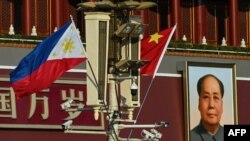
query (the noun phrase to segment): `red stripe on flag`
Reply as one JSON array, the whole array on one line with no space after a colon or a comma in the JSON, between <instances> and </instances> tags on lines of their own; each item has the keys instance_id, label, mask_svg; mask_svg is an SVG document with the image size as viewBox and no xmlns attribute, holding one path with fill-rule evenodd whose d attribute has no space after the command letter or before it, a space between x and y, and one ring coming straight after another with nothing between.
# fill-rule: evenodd
<instances>
[{"instance_id":1,"label":"red stripe on flag","mask_svg":"<svg viewBox=\"0 0 250 141\"><path fill-rule=\"evenodd\" d=\"M13 86L16 96L19 97L37 92L46 88L48 88L51 83L56 80L66 71L74 67L80 63L86 60L86 58L63 58L65 59L58 60L54 60L48 61L41 65L38 70L35 71L30 75L21 80L14 83L13 82Z\"/></svg>"}]
</instances>

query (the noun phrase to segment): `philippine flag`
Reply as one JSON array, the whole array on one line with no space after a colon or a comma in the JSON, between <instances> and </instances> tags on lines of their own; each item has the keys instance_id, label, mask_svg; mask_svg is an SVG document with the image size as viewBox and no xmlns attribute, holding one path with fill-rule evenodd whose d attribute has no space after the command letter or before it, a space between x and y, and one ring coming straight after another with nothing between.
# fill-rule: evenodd
<instances>
[{"instance_id":1,"label":"philippine flag","mask_svg":"<svg viewBox=\"0 0 250 141\"><path fill-rule=\"evenodd\" d=\"M19 64L10 74L10 82L11 82L16 95L18 97L38 92L41 90L49 87L49 85L59 78L63 73L72 68L76 66L87 59L85 50L83 46L79 35L75 26L74 22L72 20L66 24L56 32L42 42L32 51L25 57L21 60Z\"/></svg>"}]
</instances>

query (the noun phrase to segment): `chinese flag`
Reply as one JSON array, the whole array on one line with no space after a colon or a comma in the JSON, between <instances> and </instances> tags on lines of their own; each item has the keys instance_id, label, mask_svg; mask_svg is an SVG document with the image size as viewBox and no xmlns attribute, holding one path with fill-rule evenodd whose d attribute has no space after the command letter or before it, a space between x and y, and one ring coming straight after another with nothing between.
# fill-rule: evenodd
<instances>
[{"instance_id":1,"label":"chinese flag","mask_svg":"<svg viewBox=\"0 0 250 141\"><path fill-rule=\"evenodd\" d=\"M175 26L165 29L157 33L151 35L141 40L141 60L148 60L149 62L149 63L142 67L140 71L142 75L146 75L151 76L154 78L157 71L159 67L161 61L166 51L168 45L176 28L176 24Z\"/></svg>"}]
</instances>

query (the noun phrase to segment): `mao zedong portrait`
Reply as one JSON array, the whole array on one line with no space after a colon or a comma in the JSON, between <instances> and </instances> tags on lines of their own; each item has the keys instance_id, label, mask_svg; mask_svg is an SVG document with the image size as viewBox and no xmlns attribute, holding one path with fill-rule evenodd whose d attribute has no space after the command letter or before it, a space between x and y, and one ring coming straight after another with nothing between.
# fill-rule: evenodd
<instances>
[{"instance_id":1,"label":"mao zedong portrait","mask_svg":"<svg viewBox=\"0 0 250 141\"><path fill-rule=\"evenodd\" d=\"M224 129L220 122L223 111L223 103L224 87L222 82L215 76L211 74L208 74L203 76L198 80L197 85L197 89L199 96L198 103L198 107L200 114L200 121L198 125L191 130L190 135L190 141L223 141L224 135Z\"/></svg>"}]
</instances>

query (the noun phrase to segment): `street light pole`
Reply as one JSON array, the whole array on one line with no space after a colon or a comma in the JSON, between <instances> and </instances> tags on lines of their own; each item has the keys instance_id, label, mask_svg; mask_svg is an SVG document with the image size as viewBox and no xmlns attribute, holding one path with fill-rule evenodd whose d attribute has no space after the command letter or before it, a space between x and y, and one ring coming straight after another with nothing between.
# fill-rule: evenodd
<instances>
[{"instance_id":1,"label":"street light pole","mask_svg":"<svg viewBox=\"0 0 250 141\"><path fill-rule=\"evenodd\" d=\"M98 120L100 112L106 111L108 119L109 128L107 133L108 137L108 141L112 141L125 140L119 137L120 130L124 128L157 128L162 126L162 124L140 125L129 125L121 124L121 122L133 122L133 111L135 108L140 107L140 83L139 68L148 62L144 60L140 60L140 39L139 37L143 32L146 26L139 21L135 21L130 14L132 10L141 10L155 6L157 4L153 2L141 2L130 0L117 1L103 0L102 1L78 3L78 10L87 10L93 12L85 12L86 36L86 51L88 56L87 73L87 105L93 107L94 111L94 118ZM157 136L156 131L155 133L151 133L143 129L143 134L145 134L144 139L130 139L133 140L157 140L162 136ZM121 119L121 115L120 106L127 109L128 119ZM122 97L119 100L118 95ZM106 98L109 98L107 103Z\"/></svg>"}]
</instances>

